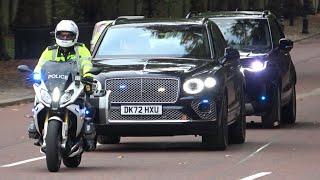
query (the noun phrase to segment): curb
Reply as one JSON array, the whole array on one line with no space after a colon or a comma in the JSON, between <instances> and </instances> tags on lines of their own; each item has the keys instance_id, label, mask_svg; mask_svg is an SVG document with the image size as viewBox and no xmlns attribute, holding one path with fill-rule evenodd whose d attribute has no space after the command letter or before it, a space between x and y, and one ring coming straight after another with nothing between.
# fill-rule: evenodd
<instances>
[{"instance_id":1,"label":"curb","mask_svg":"<svg viewBox=\"0 0 320 180\"><path fill-rule=\"evenodd\" d=\"M30 97L19 98L8 100L1 102L0 103L0 107L4 107L20 104L25 103L29 103L34 101L34 96L28 96Z\"/></svg>"},{"instance_id":2,"label":"curb","mask_svg":"<svg viewBox=\"0 0 320 180\"><path fill-rule=\"evenodd\" d=\"M319 36L320 36L320 32L318 33L312 34L309 36L299 39L294 40L293 42L296 42L294 43L298 42L309 39Z\"/></svg>"}]
</instances>

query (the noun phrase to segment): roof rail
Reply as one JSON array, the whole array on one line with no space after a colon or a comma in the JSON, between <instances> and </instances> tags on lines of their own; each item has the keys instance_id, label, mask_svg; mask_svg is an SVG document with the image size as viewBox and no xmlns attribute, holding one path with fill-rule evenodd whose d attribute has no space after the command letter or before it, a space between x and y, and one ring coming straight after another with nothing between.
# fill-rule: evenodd
<instances>
[{"instance_id":1,"label":"roof rail","mask_svg":"<svg viewBox=\"0 0 320 180\"><path fill-rule=\"evenodd\" d=\"M117 18L125 18L129 20L142 19L146 18L144 17L146 16L120 16Z\"/></svg>"},{"instance_id":2,"label":"roof rail","mask_svg":"<svg viewBox=\"0 0 320 180\"><path fill-rule=\"evenodd\" d=\"M126 23L130 20L136 20L143 19L146 17L142 16L119 16L117 19L116 18L112 24L113 25L122 24Z\"/></svg>"},{"instance_id":3,"label":"roof rail","mask_svg":"<svg viewBox=\"0 0 320 180\"><path fill-rule=\"evenodd\" d=\"M202 24L208 21L209 19L206 17L205 17L201 19Z\"/></svg>"},{"instance_id":4,"label":"roof rail","mask_svg":"<svg viewBox=\"0 0 320 180\"><path fill-rule=\"evenodd\" d=\"M186 17L184 18L189 19L199 14L199 12L197 11L190 11L186 16Z\"/></svg>"},{"instance_id":5,"label":"roof rail","mask_svg":"<svg viewBox=\"0 0 320 180\"><path fill-rule=\"evenodd\" d=\"M268 10L264 10L262 16L263 14L263 18L264 17L270 14L270 11Z\"/></svg>"},{"instance_id":6,"label":"roof rail","mask_svg":"<svg viewBox=\"0 0 320 180\"><path fill-rule=\"evenodd\" d=\"M124 23L128 21L128 19L126 18L122 18L118 17L120 18L115 19L112 24L113 25L123 24Z\"/></svg>"}]
</instances>

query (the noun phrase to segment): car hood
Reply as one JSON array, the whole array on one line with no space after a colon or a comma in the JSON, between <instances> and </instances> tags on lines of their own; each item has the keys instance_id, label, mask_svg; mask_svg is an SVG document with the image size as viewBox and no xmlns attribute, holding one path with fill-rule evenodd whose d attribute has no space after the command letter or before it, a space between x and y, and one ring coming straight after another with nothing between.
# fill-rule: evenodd
<instances>
[{"instance_id":1,"label":"car hood","mask_svg":"<svg viewBox=\"0 0 320 180\"><path fill-rule=\"evenodd\" d=\"M244 52L240 52L240 61L242 65L248 64L249 63L253 61L251 60L264 60L268 59L269 55L268 53L260 53Z\"/></svg>"},{"instance_id":2,"label":"car hood","mask_svg":"<svg viewBox=\"0 0 320 180\"><path fill-rule=\"evenodd\" d=\"M240 57L241 59L250 58L260 57L264 57L268 55L267 53L259 53L245 52L240 52Z\"/></svg>"},{"instance_id":3,"label":"car hood","mask_svg":"<svg viewBox=\"0 0 320 180\"><path fill-rule=\"evenodd\" d=\"M189 73L194 71L199 70L205 67L209 64L211 64L214 62L211 60L183 58L148 58L150 59L142 58L120 58L122 59L116 58L118 59L95 59L93 62L95 66L103 68L103 72L108 73L116 73L118 74L122 72L127 74L130 73L134 74L138 73L139 74L143 73L147 74L150 73L161 74L165 73L174 74L182 74Z\"/></svg>"}]
</instances>

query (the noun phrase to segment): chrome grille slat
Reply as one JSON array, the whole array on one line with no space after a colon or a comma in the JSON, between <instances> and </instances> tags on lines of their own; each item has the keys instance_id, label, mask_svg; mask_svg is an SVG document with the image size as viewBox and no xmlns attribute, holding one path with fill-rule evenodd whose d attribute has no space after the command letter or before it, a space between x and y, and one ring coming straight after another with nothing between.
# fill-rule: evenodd
<instances>
[{"instance_id":1,"label":"chrome grille slat","mask_svg":"<svg viewBox=\"0 0 320 180\"><path fill-rule=\"evenodd\" d=\"M180 88L179 79L175 78L122 78L124 79L118 78L113 79L107 79L105 83L106 83L106 89L110 90L112 91L110 99L111 103L175 103L178 99ZM163 92L158 92L159 88L163 88L166 90ZM123 87L122 89L119 87Z\"/></svg>"}]
</instances>

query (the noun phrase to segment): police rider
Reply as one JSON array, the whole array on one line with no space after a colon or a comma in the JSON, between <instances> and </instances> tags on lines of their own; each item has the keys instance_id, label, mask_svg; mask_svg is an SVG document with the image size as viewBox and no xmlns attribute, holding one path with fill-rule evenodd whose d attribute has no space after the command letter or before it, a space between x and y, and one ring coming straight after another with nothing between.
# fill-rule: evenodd
<instances>
[{"instance_id":1,"label":"police rider","mask_svg":"<svg viewBox=\"0 0 320 180\"><path fill-rule=\"evenodd\" d=\"M55 40L56 44L52 46L47 47L41 56L33 72L40 74L42 66L48 61L54 61L63 63L69 61L78 61L80 68L80 73L83 80L89 82L93 83L93 75L88 72L92 69L91 56L90 51L86 48L84 44L77 42L79 34L78 28L75 22L71 20L61 20L57 25L55 29ZM89 151L95 149L96 144L94 138L92 138L95 135L95 131L94 127L92 123L92 118L88 118L91 120L86 120L84 126L84 133L90 138L86 138L85 143L85 150ZM33 120L28 127L29 137L39 140L35 142L35 145L40 145L41 138L37 131Z\"/></svg>"}]
</instances>

